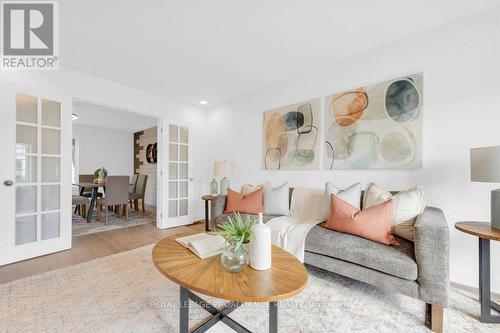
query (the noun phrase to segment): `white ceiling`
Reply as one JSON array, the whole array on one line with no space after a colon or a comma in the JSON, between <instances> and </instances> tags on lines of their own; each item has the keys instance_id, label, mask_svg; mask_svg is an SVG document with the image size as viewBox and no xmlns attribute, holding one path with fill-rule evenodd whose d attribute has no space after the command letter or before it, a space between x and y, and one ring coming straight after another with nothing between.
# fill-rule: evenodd
<instances>
[{"instance_id":1,"label":"white ceiling","mask_svg":"<svg viewBox=\"0 0 500 333\"><path fill-rule=\"evenodd\" d=\"M403 38L409 35L475 12L486 10L498 4L498 0L275 0L255 0L251 1L233 0L130 0L110 1L94 0L60 0L61 65L140 88L196 105L199 100L207 100L209 108L228 100L281 82L301 74L316 70L357 53Z\"/></svg>"},{"instance_id":2,"label":"white ceiling","mask_svg":"<svg viewBox=\"0 0 500 333\"><path fill-rule=\"evenodd\" d=\"M73 121L73 125L78 125L102 128L113 130L132 132L137 132L152 127L157 126L157 119L153 117L144 116L121 109L80 101L73 101L73 113L78 115L78 119Z\"/></svg>"}]
</instances>

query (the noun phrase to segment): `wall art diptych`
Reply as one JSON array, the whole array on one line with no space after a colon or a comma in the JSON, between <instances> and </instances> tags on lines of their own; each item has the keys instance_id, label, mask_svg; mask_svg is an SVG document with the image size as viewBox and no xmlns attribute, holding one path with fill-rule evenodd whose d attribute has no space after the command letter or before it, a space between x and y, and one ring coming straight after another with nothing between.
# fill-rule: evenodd
<instances>
[{"instance_id":1,"label":"wall art diptych","mask_svg":"<svg viewBox=\"0 0 500 333\"><path fill-rule=\"evenodd\" d=\"M326 96L326 110L324 168L333 170L340 169L387 169L418 168L422 167L422 130L423 74L419 73L384 82Z\"/></svg>"},{"instance_id":2,"label":"wall art diptych","mask_svg":"<svg viewBox=\"0 0 500 333\"><path fill-rule=\"evenodd\" d=\"M269 170L310 170L319 169L320 164L319 155L321 138L320 134L321 122L321 99L315 99L264 112L264 123L263 127L264 133L263 144L264 142L263 157L264 169Z\"/></svg>"}]
</instances>

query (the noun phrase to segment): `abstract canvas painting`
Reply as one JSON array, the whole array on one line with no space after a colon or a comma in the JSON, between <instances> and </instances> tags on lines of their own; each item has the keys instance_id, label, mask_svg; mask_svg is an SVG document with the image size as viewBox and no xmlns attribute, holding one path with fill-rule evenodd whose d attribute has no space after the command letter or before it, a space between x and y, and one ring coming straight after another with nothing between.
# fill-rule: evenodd
<instances>
[{"instance_id":1,"label":"abstract canvas painting","mask_svg":"<svg viewBox=\"0 0 500 333\"><path fill-rule=\"evenodd\" d=\"M319 154L321 119L321 103L320 98L315 99L264 112L264 122L263 126L264 136L263 140L264 146L264 150L263 162L265 170L306 170L319 169Z\"/></svg>"},{"instance_id":2,"label":"abstract canvas painting","mask_svg":"<svg viewBox=\"0 0 500 333\"><path fill-rule=\"evenodd\" d=\"M327 96L326 101L326 114L324 168L333 170L340 169L377 169L418 168L422 167L422 116L423 94L423 73L419 73Z\"/></svg>"}]
</instances>

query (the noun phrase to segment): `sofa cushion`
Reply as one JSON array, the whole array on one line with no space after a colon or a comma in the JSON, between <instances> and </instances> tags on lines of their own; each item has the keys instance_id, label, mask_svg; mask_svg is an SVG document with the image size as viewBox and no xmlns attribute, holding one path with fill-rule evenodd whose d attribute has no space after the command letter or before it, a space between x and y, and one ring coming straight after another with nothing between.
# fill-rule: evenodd
<instances>
[{"instance_id":1,"label":"sofa cushion","mask_svg":"<svg viewBox=\"0 0 500 333\"><path fill-rule=\"evenodd\" d=\"M361 186L360 183L356 183L343 190L338 189L335 185L328 181L325 185L325 192L323 202L323 206L322 221L326 221L328 219L331 209L331 198L332 194L336 195L340 198L356 208L360 209Z\"/></svg>"},{"instance_id":2,"label":"sofa cushion","mask_svg":"<svg viewBox=\"0 0 500 333\"><path fill-rule=\"evenodd\" d=\"M263 185L264 191L264 195L263 199L264 205L264 212L267 214L289 215L289 183L285 181L285 183L277 187L273 188L271 184L269 183Z\"/></svg>"},{"instance_id":3,"label":"sofa cushion","mask_svg":"<svg viewBox=\"0 0 500 333\"><path fill-rule=\"evenodd\" d=\"M358 236L387 245L394 245L399 246L399 242L394 237L391 232L391 223L393 212L394 201L392 199L377 205L361 210L351 205L333 194L331 196L331 211L327 221L323 226L329 229Z\"/></svg>"},{"instance_id":4,"label":"sofa cushion","mask_svg":"<svg viewBox=\"0 0 500 333\"><path fill-rule=\"evenodd\" d=\"M233 215L233 213L225 213L217 217L216 218L216 225L219 225L225 221L227 221L227 217ZM271 219L277 217L281 215L277 215L263 214L263 222L266 223ZM243 214L243 213L239 215L243 216L241 217L250 216L258 220L258 215L252 214Z\"/></svg>"},{"instance_id":5,"label":"sofa cushion","mask_svg":"<svg viewBox=\"0 0 500 333\"><path fill-rule=\"evenodd\" d=\"M425 191L423 187L419 186L415 186L407 190L398 193L394 195L375 184L371 183L367 188L363 197L363 210L386 201L392 198L396 201L392 224L392 233L407 240L414 241L414 225L417 217L422 213L425 208Z\"/></svg>"},{"instance_id":6,"label":"sofa cushion","mask_svg":"<svg viewBox=\"0 0 500 333\"><path fill-rule=\"evenodd\" d=\"M399 238L400 247L393 247L385 245L359 237L330 230L317 225L309 231L306 239L305 250L309 252L324 255L353 263L408 280L413 281L417 279L418 271L414 253L413 243L409 241Z\"/></svg>"},{"instance_id":7,"label":"sofa cushion","mask_svg":"<svg viewBox=\"0 0 500 333\"><path fill-rule=\"evenodd\" d=\"M228 190L226 204L225 213L235 213L233 212L252 214L258 214L259 212L263 212L263 192L264 192L262 188L256 191L245 196L240 193L236 192L229 188Z\"/></svg>"},{"instance_id":8,"label":"sofa cushion","mask_svg":"<svg viewBox=\"0 0 500 333\"><path fill-rule=\"evenodd\" d=\"M246 196L264 187L269 185L270 187L270 183L269 182L265 182L259 185L244 184L241 188L241 189L240 193L244 196Z\"/></svg>"}]
</instances>

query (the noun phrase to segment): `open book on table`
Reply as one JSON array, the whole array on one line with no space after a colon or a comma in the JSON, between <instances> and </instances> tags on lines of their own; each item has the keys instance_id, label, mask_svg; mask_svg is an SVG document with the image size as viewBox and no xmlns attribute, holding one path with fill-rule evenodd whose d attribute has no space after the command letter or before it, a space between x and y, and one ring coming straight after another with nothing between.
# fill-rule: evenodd
<instances>
[{"instance_id":1,"label":"open book on table","mask_svg":"<svg viewBox=\"0 0 500 333\"><path fill-rule=\"evenodd\" d=\"M178 238L175 240L184 247L189 249L196 255L200 258L203 259L222 253L224 249L225 245L225 240L222 236L216 235L212 235L205 233L201 233L192 235Z\"/></svg>"}]
</instances>

